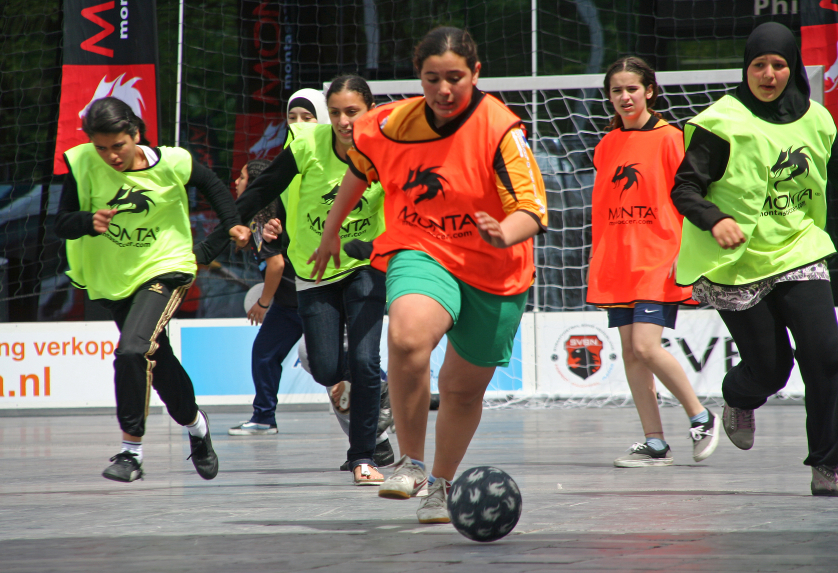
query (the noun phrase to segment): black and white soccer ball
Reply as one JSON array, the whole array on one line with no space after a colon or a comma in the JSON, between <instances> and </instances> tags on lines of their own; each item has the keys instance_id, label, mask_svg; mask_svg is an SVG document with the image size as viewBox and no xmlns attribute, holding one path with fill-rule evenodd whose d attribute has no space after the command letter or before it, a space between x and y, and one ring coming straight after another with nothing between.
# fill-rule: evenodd
<instances>
[{"instance_id":1,"label":"black and white soccer ball","mask_svg":"<svg viewBox=\"0 0 838 573\"><path fill-rule=\"evenodd\" d=\"M452 483L448 496L448 509L452 523L459 532L470 539L481 542L489 542L497 540L510 533L519 520L522 510L522 496L516 483L508 474L497 468L486 466L480 466L468 470Z\"/></svg>"}]
</instances>

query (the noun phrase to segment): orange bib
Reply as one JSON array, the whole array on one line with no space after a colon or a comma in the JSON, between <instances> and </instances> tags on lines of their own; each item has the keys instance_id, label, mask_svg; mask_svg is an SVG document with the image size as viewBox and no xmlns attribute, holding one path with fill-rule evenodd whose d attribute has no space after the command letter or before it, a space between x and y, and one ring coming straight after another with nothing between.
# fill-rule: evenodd
<instances>
[{"instance_id":1,"label":"orange bib","mask_svg":"<svg viewBox=\"0 0 838 573\"><path fill-rule=\"evenodd\" d=\"M684 155L683 137L679 130L660 120L652 130L615 130L606 135L595 149L594 162L597 172L593 191L592 212L592 255L587 296L587 303L602 306L630 306L637 302L672 303L691 301L691 287L676 287L673 267L679 252L683 217L678 213L670 198L674 177Z\"/></svg>"},{"instance_id":2,"label":"orange bib","mask_svg":"<svg viewBox=\"0 0 838 573\"><path fill-rule=\"evenodd\" d=\"M386 230L375 241L371 265L385 272L390 257L400 250L414 250L426 252L456 277L473 287L492 294L508 296L522 293L531 285L534 275L532 239L505 249L494 248L480 237L474 217L476 211L484 211L501 222L506 216L496 185L493 161L500 142L508 131L520 125L521 120L495 98L486 94L472 114L454 134L436 139L421 141L397 141L382 134L381 126L393 112L403 106L425 106L423 97L414 98L375 108L353 125L355 148L373 164L385 193L384 207Z\"/></svg>"}]
</instances>

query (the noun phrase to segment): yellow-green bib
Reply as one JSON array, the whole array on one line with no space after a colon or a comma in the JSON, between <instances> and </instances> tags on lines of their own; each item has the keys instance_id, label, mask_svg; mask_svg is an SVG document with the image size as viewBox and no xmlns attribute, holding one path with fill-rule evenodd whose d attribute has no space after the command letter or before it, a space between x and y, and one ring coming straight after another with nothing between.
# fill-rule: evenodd
<instances>
[{"instance_id":1,"label":"yellow-green bib","mask_svg":"<svg viewBox=\"0 0 838 573\"><path fill-rule=\"evenodd\" d=\"M75 284L87 289L91 299L119 300L129 297L143 283L161 274L172 272L196 273L185 185L191 176L192 158L188 152L179 148L161 147L159 163L145 170L126 172L116 171L101 159L92 144L88 143L71 148L65 155L78 187L80 210L92 212L102 209L118 209L106 233L67 241L66 248L69 266L68 275Z\"/></svg>"},{"instance_id":2,"label":"yellow-green bib","mask_svg":"<svg viewBox=\"0 0 838 573\"><path fill-rule=\"evenodd\" d=\"M827 110L813 100L806 114L797 121L786 124L773 124L759 119L734 97L727 95L686 124L684 132L687 150L697 125L730 143L730 154L725 173L720 180L710 184L706 199L714 203L724 213L733 216L745 235L747 242L733 250L722 250L709 232L701 230L688 221L684 221L676 281L680 285L691 285L703 276L714 283L725 285L745 285L789 271L834 254L835 247L825 230L827 164L836 134L835 124Z\"/></svg>"},{"instance_id":3,"label":"yellow-green bib","mask_svg":"<svg viewBox=\"0 0 838 573\"><path fill-rule=\"evenodd\" d=\"M309 280L313 266L308 260L320 243L323 227L347 168L347 163L338 158L333 149L332 125L322 124L301 128L291 125L294 137L289 146L295 159L300 177L300 187L289 186L286 202L287 216L286 227L290 240L288 255L298 276ZM369 242L382 233L385 227L383 211L384 194L380 184L376 182L366 190L358 204L343 223L340 232L341 244L357 238ZM346 273L358 267L368 265L370 261L360 261L341 253L341 269L335 269L331 259L323 277L329 279Z\"/></svg>"}]
</instances>

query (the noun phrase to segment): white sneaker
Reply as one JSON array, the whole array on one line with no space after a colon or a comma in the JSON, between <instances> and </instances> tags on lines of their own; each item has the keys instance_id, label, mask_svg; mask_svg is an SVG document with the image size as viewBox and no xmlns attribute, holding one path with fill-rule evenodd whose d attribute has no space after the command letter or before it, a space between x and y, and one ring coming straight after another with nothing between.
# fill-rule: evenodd
<instances>
[{"instance_id":1,"label":"white sneaker","mask_svg":"<svg viewBox=\"0 0 838 573\"><path fill-rule=\"evenodd\" d=\"M249 422L242 422L238 425L229 429L228 430L228 434L234 436L272 435L278 433L277 427L268 425Z\"/></svg>"},{"instance_id":2,"label":"white sneaker","mask_svg":"<svg viewBox=\"0 0 838 573\"><path fill-rule=\"evenodd\" d=\"M428 494L421 502L417 514L419 522L424 524L433 523L448 523L451 521L448 511L447 504L448 492L452 483L443 478L437 478L432 485L428 486Z\"/></svg>"},{"instance_id":3,"label":"white sneaker","mask_svg":"<svg viewBox=\"0 0 838 573\"><path fill-rule=\"evenodd\" d=\"M403 455L394 468L394 473L382 483L379 489L378 496L393 499L406 499L417 496L427 483L427 478L424 469L412 462L409 456Z\"/></svg>"}]
</instances>

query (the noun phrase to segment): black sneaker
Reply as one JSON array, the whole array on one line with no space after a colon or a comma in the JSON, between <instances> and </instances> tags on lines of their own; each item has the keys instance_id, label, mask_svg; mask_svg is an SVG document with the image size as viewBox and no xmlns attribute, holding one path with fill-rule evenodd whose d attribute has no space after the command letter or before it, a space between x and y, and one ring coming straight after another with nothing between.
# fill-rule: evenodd
<instances>
[{"instance_id":1,"label":"black sneaker","mask_svg":"<svg viewBox=\"0 0 838 573\"><path fill-rule=\"evenodd\" d=\"M191 455L186 459L191 459L198 474L205 480L210 480L216 477L219 467L217 456L213 449L211 439L209 428L208 417L201 409L198 414L203 416L207 425L207 433L202 439L189 434L191 449Z\"/></svg>"},{"instance_id":2,"label":"black sneaker","mask_svg":"<svg viewBox=\"0 0 838 573\"><path fill-rule=\"evenodd\" d=\"M379 468L389 466L395 462L395 458L393 448L388 438L376 446L373 457L374 465ZM340 471L350 471L350 463L347 459L339 468Z\"/></svg>"},{"instance_id":3,"label":"black sneaker","mask_svg":"<svg viewBox=\"0 0 838 573\"><path fill-rule=\"evenodd\" d=\"M105 469L102 474L105 478L115 481L126 482L131 482L142 478L144 473L141 467L141 463L137 461L137 454L132 452L124 451L110 458L110 461L114 463Z\"/></svg>"}]
</instances>

